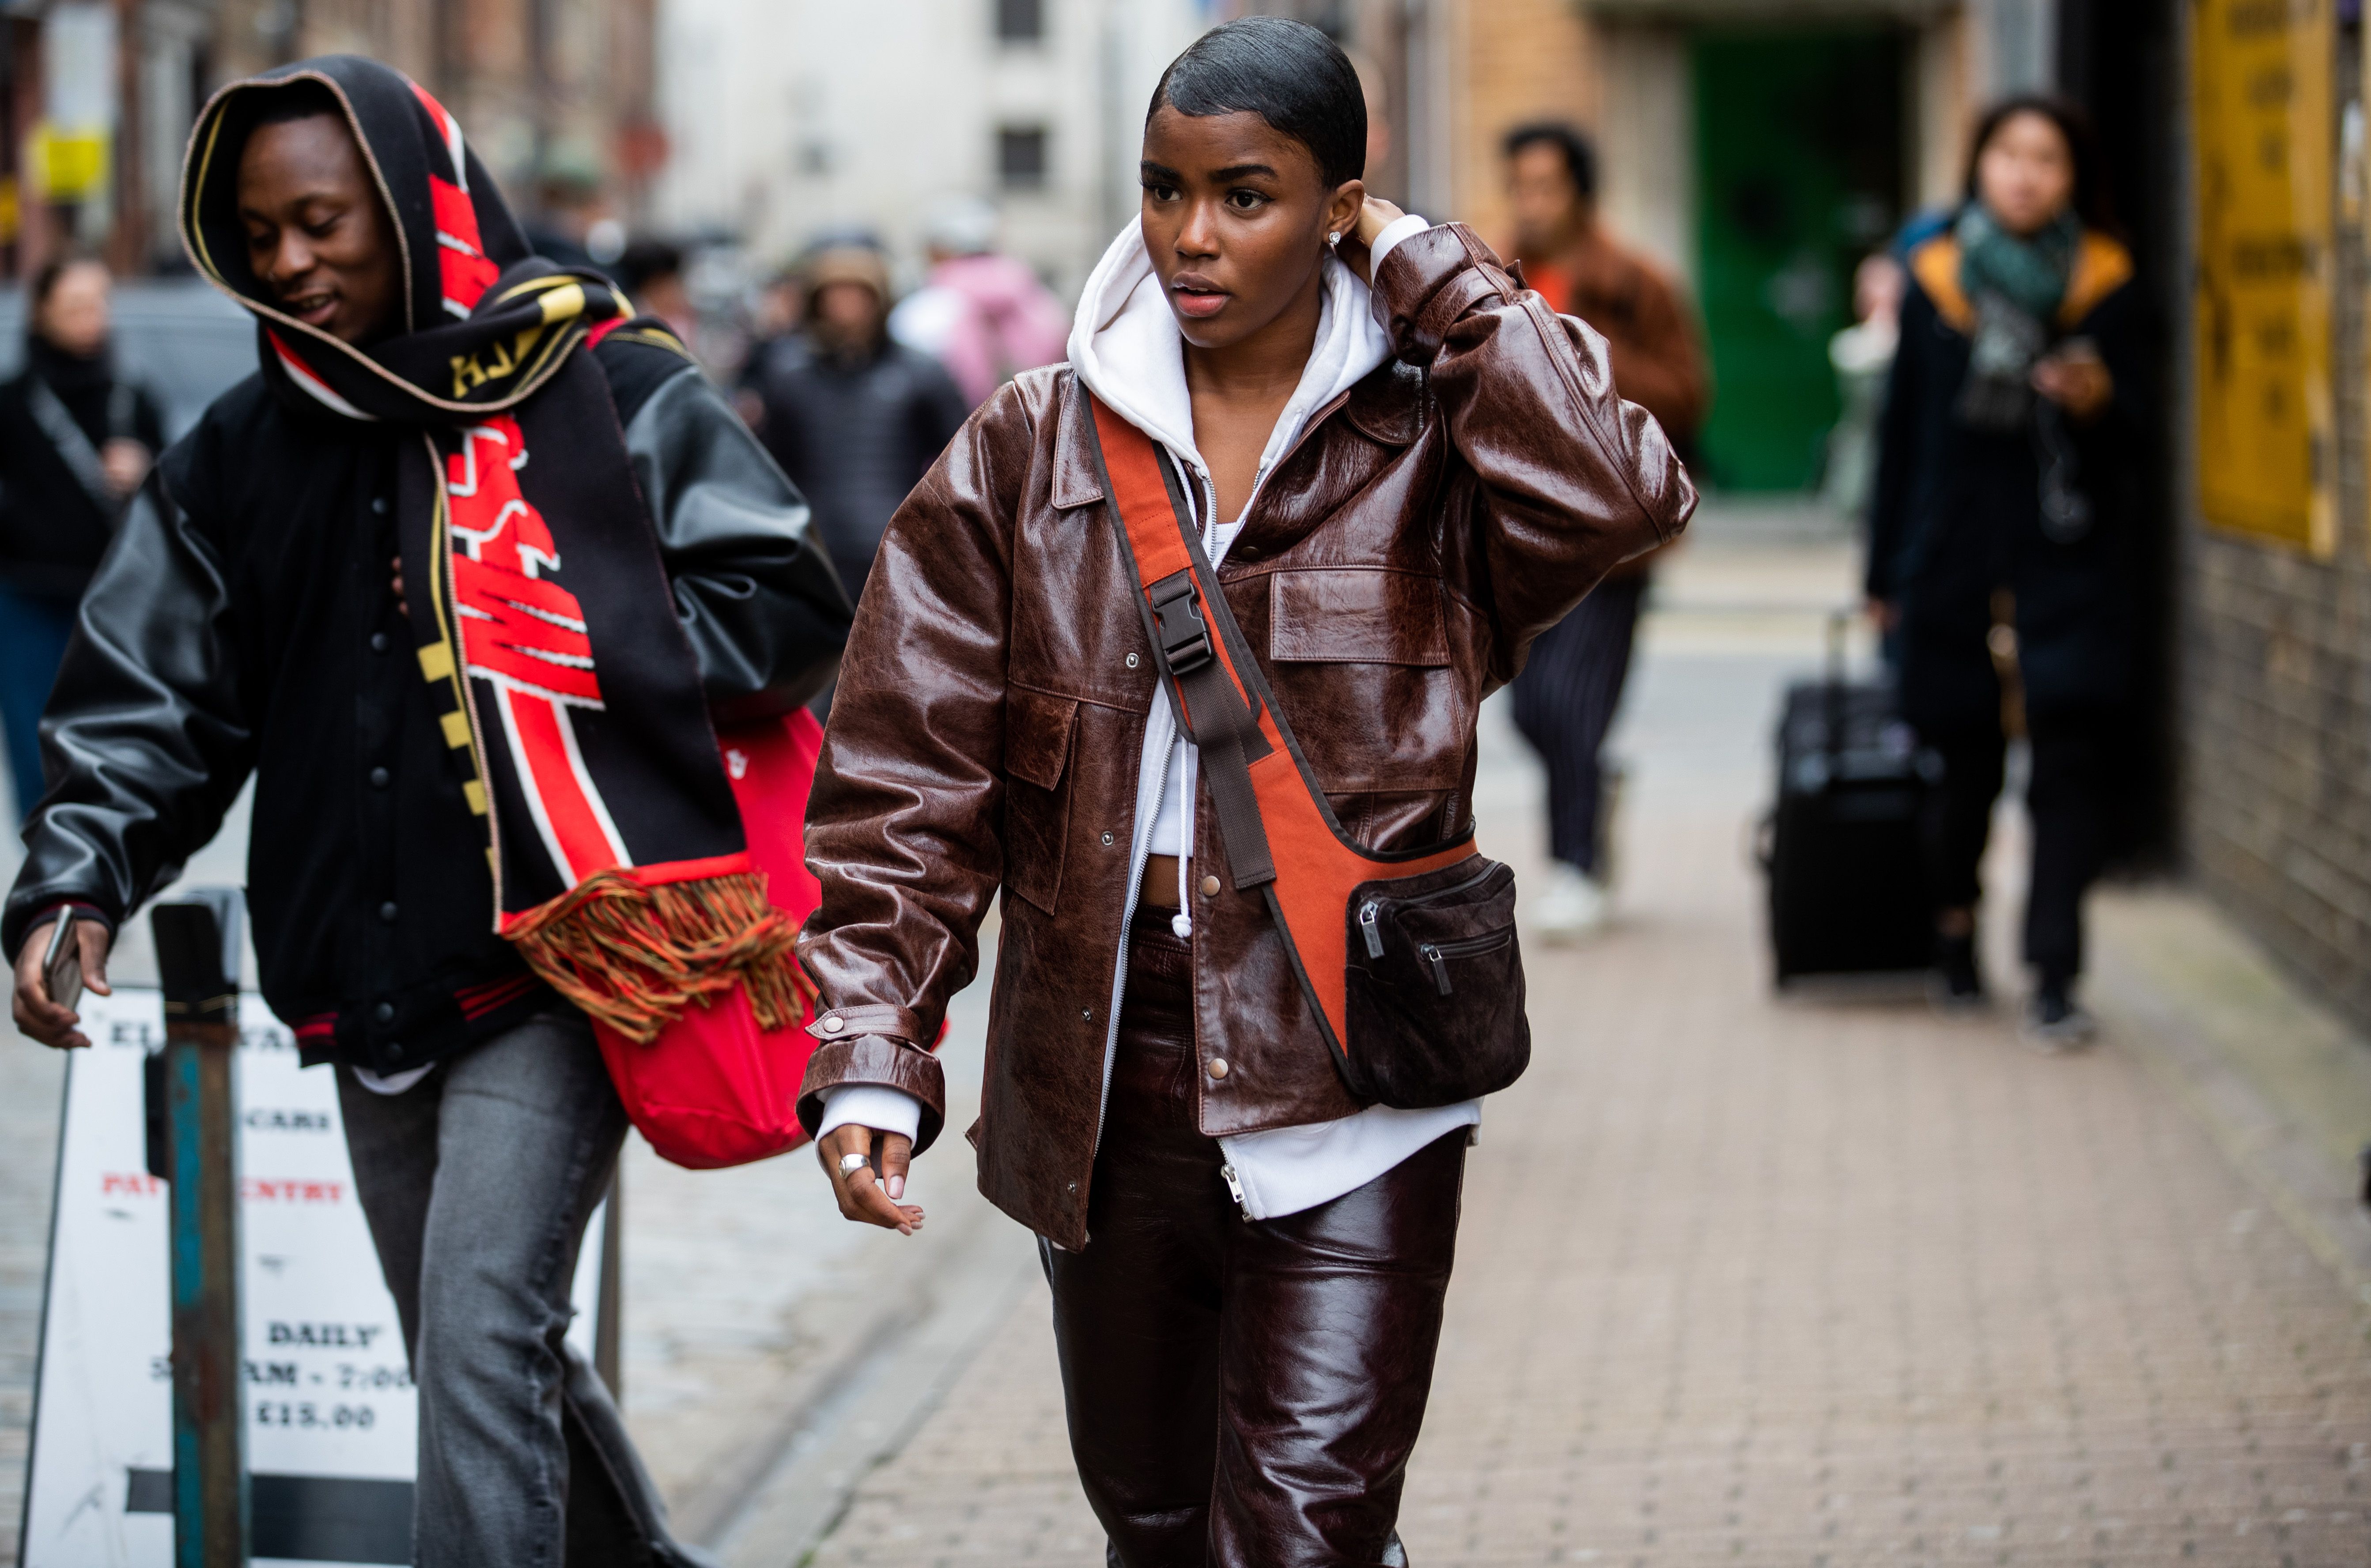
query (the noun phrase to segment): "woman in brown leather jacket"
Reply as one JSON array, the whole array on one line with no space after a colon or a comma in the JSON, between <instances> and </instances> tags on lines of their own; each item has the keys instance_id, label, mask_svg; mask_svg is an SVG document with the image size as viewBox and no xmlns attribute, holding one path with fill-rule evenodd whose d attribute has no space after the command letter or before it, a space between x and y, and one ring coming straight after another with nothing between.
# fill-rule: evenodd
<instances>
[{"instance_id":1,"label":"woman in brown leather jacket","mask_svg":"<svg viewBox=\"0 0 2371 1568\"><path fill-rule=\"evenodd\" d=\"M1119 1564L1394 1563L1401 1476L1426 1403L1476 1101L1415 1112L1363 1103L1344 1086L1264 902L1194 865L1220 821L1169 709L1095 444L1095 405L1151 438L1193 514L1230 607L1344 829L1371 849L1423 848L1469 824L1478 705L1519 669L1528 644L1614 565L1678 534L1694 495L1654 421L1613 394L1602 340L1548 310L1462 225L1429 227L1363 191L1364 105L1349 62L1313 28L1256 17L1209 32L1164 75L1145 124L1142 209L1088 281L1065 365L1023 375L976 414L889 526L847 652L806 831L824 896L800 950L827 1004L800 1106L848 1216L911 1231L922 1214L901 1202L907 1162L939 1133L944 1099L932 1042L948 997L974 975L977 924L1000 888L1003 914L977 1146L982 1191L1043 1239L1078 1465Z\"/></svg>"}]
</instances>

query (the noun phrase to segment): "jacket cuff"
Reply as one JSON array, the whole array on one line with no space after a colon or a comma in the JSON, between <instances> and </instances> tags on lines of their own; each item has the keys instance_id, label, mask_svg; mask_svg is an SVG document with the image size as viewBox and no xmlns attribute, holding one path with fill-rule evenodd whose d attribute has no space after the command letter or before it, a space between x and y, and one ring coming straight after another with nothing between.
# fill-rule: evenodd
<instances>
[{"instance_id":1,"label":"jacket cuff","mask_svg":"<svg viewBox=\"0 0 2371 1568\"><path fill-rule=\"evenodd\" d=\"M1430 365L1451 328L1478 305L1511 301L1521 290L1492 250L1463 223L1450 223L1412 235L1394 247L1375 271L1371 293L1376 317L1399 360L1419 367Z\"/></svg>"},{"instance_id":2,"label":"jacket cuff","mask_svg":"<svg viewBox=\"0 0 2371 1568\"><path fill-rule=\"evenodd\" d=\"M885 1004L826 1009L804 1029L812 1037L826 1043L853 1039L862 1034L885 1034L908 1042L919 1042L928 1037L918 1014L909 1009Z\"/></svg>"},{"instance_id":3,"label":"jacket cuff","mask_svg":"<svg viewBox=\"0 0 2371 1568\"><path fill-rule=\"evenodd\" d=\"M873 1084L845 1084L822 1091L826 1111L815 1136L820 1140L843 1124L860 1124L879 1133L903 1135L911 1143L919 1134L921 1113L920 1101L903 1090Z\"/></svg>"},{"instance_id":4,"label":"jacket cuff","mask_svg":"<svg viewBox=\"0 0 2371 1568\"><path fill-rule=\"evenodd\" d=\"M867 1033L854 1039L830 1039L817 1047L809 1063L795 1108L799 1120L811 1137L818 1136L827 1110L827 1091L848 1085L869 1085L903 1091L919 1103L920 1118L912 1150L917 1156L928 1149L941 1133L944 1119L944 1081L943 1068L934 1056L905 1042L878 1033Z\"/></svg>"},{"instance_id":5,"label":"jacket cuff","mask_svg":"<svg viewBox=\"0 0 2371 1568\"><path fill-rule=\"evenodd\" d=\"M118 922L111 915L96 905L80 900L62 899L42 905L16 924L8 957L12 964L17 954L15 950L32 931L69 911L76 918L99 924L108 931L111 944L118 931Z\"/></svg>"}]
</instances>

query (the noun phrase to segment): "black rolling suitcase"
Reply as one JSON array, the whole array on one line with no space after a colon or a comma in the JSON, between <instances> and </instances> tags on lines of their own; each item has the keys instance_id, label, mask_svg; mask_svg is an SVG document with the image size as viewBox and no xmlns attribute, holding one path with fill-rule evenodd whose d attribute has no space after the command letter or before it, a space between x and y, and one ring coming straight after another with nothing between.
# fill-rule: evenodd
<instances>
[{"instance_id":1,"label":"black rolling suitcase","mask_svg":"<svg viewBox=\"0 0 2371 1568\"><path fill-rule=\"evenodd\" d=\"M1759 855L1767 877L1770 930L1778 986L1803 975L1919 970L1932 966L1935 915L1924 875L1918 819L1940 767L1897 715L1889 686L1846 682L1844 665L1844 616L1831 621L1826 678L1789 686L1777 734L1777 800L1764 822Z\"/></svg>"}]
</instances>

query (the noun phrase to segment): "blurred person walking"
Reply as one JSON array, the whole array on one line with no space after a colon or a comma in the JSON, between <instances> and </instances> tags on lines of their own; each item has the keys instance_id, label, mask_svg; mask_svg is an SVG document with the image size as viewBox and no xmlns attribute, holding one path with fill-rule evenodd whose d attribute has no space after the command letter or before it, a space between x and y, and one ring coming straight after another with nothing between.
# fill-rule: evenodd
<instances>
[{"instance_id":1,"label":"blurred person walking","mask_svg":"<svg viewBox=\"0 0 2371 1568\"><path fill-rule=\"evenodd\" d=\"M1857 519L1866 516L1875 479L1878 430L1899 336L1900 311L1907 282L1903 264L1882 250L1863 258L1854 273L1855 324L1835 333L1829 341L1829 359L1836 376L1841 412L1829 436L1822 498L1837 517Z\"/></svg>"},{"instance_id":2,"label":"blurred person walking","mask_svg":"<svg viewBox=\"0 0 2371 1568\"><path fill-rule=\"evenodd\" d=\"M1944 763L1926 828L1928 870L1937 905L1938 991L1949 1005L1980 1005L1986 994L1978 951L1979 872L2009 735L2020 723L2031 745L2027 804L2034 833L2022 955L2036 975L2026 1027L2036 1043L2061 1047L2087 1041L2094 1026L2074 996L2083 960L2081 901L2099 867L2107 754L2131 677L2131 518L2139 433L2139 304L2131 256L2108 232L2108 196L2080 111L2052 98L2014 97L1979 121L1960 208L1947 229L1914 248L1881 431L1865 586L1879 624L1899 632L1903 714Z\"/></svg>"},{"instance_id":3,"label":"blurred person walking","mask_svg":"<svg viewBox=\"0 0 2371 1568\"><path fill-rule=\"evenodd\" d=\"M861 598L888 521L962 425L970 407L945 368L929 355L898 343L888 334L889 282L885 260L876 245L850 240L832 243L809 257L802 270L806 292L802 326L770 348L754 380L762 409L761 439L815 509L815 525L852 601Z\"/></svg>"},{"instance_id":4,"label":"blurred person walking","mask_svg":"<svg viewBox=\"0 0 2371 1568\"><path fill-rule=\"evenodd\" d=\"M677 339L698 352L700 349L700 319L685 274L686 258L682 248L670 241L645 236L627 243L610 271L638 312L659 318Z\"/></svg>"},{"instance_id":5,"label":"blurred person walking","mask_svg":"<svg viewBox=\"0 0 2371 1568\"><path fill-rule=\"evenodd\" d=\"M111 346L111 275L103 261L63 256L39 269L28 292L27 360L21 373L0 386L0 713L18 815L29 818L44 791L39 722L73 628L75 607L110 541L125 506L163 447L163 421L146 389L116 375Z\"/></svg>"},{"instance_id":6,"label":"blurred person walking","mask_svg":"<svg viewBox=\"0 0 2371 1568\"><path fill-rule=\"evenodd\" d=\"M1380 894L1424 924L1424 950L1374 901L1359 907L1379 980L1442 1010L1399 1025L1459 1066L1492 1059L1521 1009L1510 882L1468 859L1478 704L1605 571L1680 532L1694 502L1684 471L1650 416L1614 396L1602 339L1550 314L1463 225L1432 225L1364 192L1364 108L1349 61L1313 27L1259 16L1209 31L1165 71L1145 115L1141 209L1093 270L1074 318L1068 365L1022 375L978 411L892 522L856 621L810 809L807 849L823 894L800 949L827 1004L800 1104L845 1216L908 1232L921 1220L904 1182L944 1120L943 1075L925 1048L977 963L977 928L993 898L1003 918L977 1147L981 1190L1042 1239L1074 1458L1115 1565L1404 1564L1394 1522L1428 1392L1455 1245L1464 1154L1486 1090L1465 1078L1396 1096L1359 1075L1389 1051L1378 1022L1349 1067L1296 953L1325 954L1309 917L1310 862L1355 842L1360 864L1451 855L1429 891ZM1244 694L1256 699L1263 774L1293 793L1248 806ZM1319 913L1338 982L1348 909L1338 892Z\"/></svg>"},{"instance_id":7,"label":"blurred person walking","mask_svg":"<svg viewBox=\"0 0 2371 1568\"><path fill-rule=\"evenodd\" d=\"M994 250L998 216L992 205L968 197L942 206L932 216L927 239L931 268L925 285L900 301L889 316L889 332L899 343L932 355L944 366L972 408L985 402L1000 386L1023 371L1058 362L1065 352L1070 316L1024 261Z\"/></svg>"},{"instance_id":8,"label":"blurred person walking","mask_svg":"<svg viewBox=\"0 0 2371 1568\"><path fill-rule=\"evenodd\" d=\"M257 790L248 884L262 995L309 1065L333 1064L357 1193L398 1311L419 1396L412 1562L426 1567L706 1562L670 1539L664 1510L599 1378L563 1341L582 1230L608 1185L628 1124L584 1009L679 1014L693 985L792 986L788 933L749 887L741 820L709 717L788 712L829 676L850 611L795 492L664 328L635 319L606 279L537 258L450 114L407 78L375 61L332 55L227 86L202 114L182 182L184 245L203 273L257 317L260 371L215 400L139 494L87 595L47 715L54 790L26 832L27 855L1 919L19 1030L49 1046L85 1046L76 1014L47 997L41 962L53 921L68 917L91 990L106 994L106 955L124 922L211 836L250 773Z\"/></svg>"},{"instance_id":9,"label":"blurred person walking","mask_svg":"<svg viewBox=\"0 0 2371 1568\"><path fill-rule=\"evenodd\" d=\"M1677 288L1657 267L1608 235L1597 211L1597 159L1592 143L1568 123L1544 122L1517 127L1502 143L1517 250L1525 281L1559 314L1577 317L1603 338L1618 396L1651 412L1685 461L1709 404L1709 373L1696 332ZM1529 911L1537 928L1549 940L1573 940L1600 928L1609 917L1609 801L1603 743L1619 708L1656 551L1619 567L1556 626L1541 634L1514 686L1514 721L1547 767L1552 881Z\"/></svg>"}]
</instances>

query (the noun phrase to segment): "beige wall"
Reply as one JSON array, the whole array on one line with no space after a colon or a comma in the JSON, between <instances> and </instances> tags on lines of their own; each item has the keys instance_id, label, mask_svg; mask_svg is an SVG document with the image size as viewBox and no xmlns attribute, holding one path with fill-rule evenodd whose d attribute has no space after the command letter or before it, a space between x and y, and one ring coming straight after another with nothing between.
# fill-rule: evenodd
<instances>
[{"instance_id":1,"label":"beige wall","mask_svg":"<svg viewBox=\"0 0 2371 1568\"><path fill-rule=\"evenodd\" d=\"M1597 33L1603 113L1597 130L1601 158L1601 211L1611 232L1693 285L1695 267L1694 115L1685 33L1680 28L1654 23L1616 23L1601 26Z\"/></svg>"},{"instance_id":2,"label":"beige wall","mask_svg":"<svg viewBox=\"0 0 2371 1568\"><path fill-rule=\"evenodd\" d=\"M1467 221L1494 244L1506 240L1506 218L1498 144L1505 131L1529 119L1562 118L1590 128L1599 121L1600 92L1590 30L1573 0L1452 0L1447 27L1451 191L1454 216Z\"/></svg>"}]
</instances>

